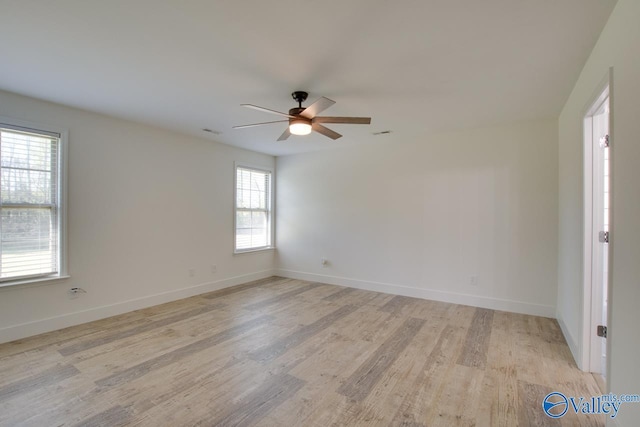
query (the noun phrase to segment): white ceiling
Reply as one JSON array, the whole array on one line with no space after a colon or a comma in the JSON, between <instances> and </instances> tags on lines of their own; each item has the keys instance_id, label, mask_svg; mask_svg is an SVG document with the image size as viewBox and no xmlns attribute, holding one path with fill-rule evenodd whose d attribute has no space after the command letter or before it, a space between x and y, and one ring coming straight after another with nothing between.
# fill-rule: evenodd
<instances>
[{"instance_id":1,"label":"white ceiling","mask_svg":"<svg viewBox=\"0 0 640 427\"><path fill-rule=\"evenodd\" d=\"M175 130L274 155L281 155L379 141L382 137L391 142L416 139L430 132L522 120L557 117L616 0L276 0L56 0L0 0L0 89ZM338 102L322 115L372 116L372 125L329 125L345 136L336 142L317 134L275 142L286 126L282 124L233 131L231 126L279 119L275 116L238 106L248 102L284 112L296 105L289 95L294 89L311 92L306 105L323 95ZM202 127L222 132L218 136L201 132ZM388 136L373 136L372 132L392 130Z\"/></svg>"}]
</instances>

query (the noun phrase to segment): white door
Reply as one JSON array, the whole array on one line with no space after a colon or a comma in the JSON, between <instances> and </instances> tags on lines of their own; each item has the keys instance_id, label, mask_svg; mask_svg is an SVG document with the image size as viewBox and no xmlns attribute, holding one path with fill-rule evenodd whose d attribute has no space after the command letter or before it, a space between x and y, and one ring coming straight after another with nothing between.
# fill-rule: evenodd
<instances>
[{"instance_id":1,"label":"white door","mask_svg":"<svg viewBox=\"0 0 640 427\"><path fill-rule=\"evenodd\" d=\"M610 222L610 173L609 100L608 96L598 105L594 105L595 109L592 116L592 133L591 137L592 153L592 252L591 267L592 286L591 345L591 371L606 376L606 338L598 335L598 328L607 327L607 305L609 261L609 250L608 237Z\"/></svg>"}]
</instances>

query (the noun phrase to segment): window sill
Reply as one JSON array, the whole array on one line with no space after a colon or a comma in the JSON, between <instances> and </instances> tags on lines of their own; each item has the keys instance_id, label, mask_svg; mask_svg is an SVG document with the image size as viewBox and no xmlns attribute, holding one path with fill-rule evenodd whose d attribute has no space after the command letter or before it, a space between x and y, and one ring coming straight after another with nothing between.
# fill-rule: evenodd
<instances>
[{"instance_id":1,"label":"window sill","mask_svg":"<svg viewBox=\"0 0 640 427\"><path fill-rule=\"evenodd\" d=\"M276 248L275 246L271 246L269 247L268 247L252 249L238 251L234 251L233 255L240 255L250 253L262 252L267 251L275 250Z\"/></svg>"},{"instance_id":2,"label":"window sill","mask_svg":"<svg viewBox=\"0 0 640 427\"><path fill-rule=\"evenodd\" d=\"M37 286L46 284L46 282L50 282L67 279L71 277L70 275L59 275L61 276L47 277L43 277L13 281L0 283L0 290L13 288L17 286L24 287L31 287L27 285Z\"/></svg>"}]
</instances>

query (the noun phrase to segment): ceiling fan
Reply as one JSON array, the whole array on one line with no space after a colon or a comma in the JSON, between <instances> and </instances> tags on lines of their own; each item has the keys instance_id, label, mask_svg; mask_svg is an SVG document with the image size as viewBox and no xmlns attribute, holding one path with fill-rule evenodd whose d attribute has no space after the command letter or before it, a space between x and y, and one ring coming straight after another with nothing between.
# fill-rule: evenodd
<instances>
[{"instance_id":1,"label":"ceiling fan","mask_svg":"<svg viewBox=\"0 0 640 427\"><path fill-rule=\"evenodd\" d=\"M283 120L236 126L232 128L239 129L277 123L289 122L289 126L278 139L278 141L284 141L291 135L306 135L310 134L312 130L317 132L334 140L339 139L342 135L322 125L322 123L357 124L371 124L371 117L330 117L326 116L322 117L316 115L333 105L336 102L325 97L321 97L308 107L304 108L301 104L308 98L308 93L303 91L296 91L291 94L293 98L300 106L290 109L288 114L250 104L241 104L241 106L250 108L269 113L287 117L289 120Z\"/></svg>"}]
</instances>

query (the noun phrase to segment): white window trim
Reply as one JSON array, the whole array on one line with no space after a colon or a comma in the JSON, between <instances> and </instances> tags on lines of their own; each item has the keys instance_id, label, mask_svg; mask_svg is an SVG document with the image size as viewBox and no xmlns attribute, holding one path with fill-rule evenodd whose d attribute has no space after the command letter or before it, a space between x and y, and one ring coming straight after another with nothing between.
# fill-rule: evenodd
<instances>
[{"instance_id":1,"label":"white window trim","mask_svg":"<svg viewBox=\"0 0 640 427\"><path fill-rule=\"evenodd\" d=\"M12 126L16 126L45 132L56 133L60 135L59 152L58 176L61 177L58 189L58 198L59 204L58 209L59 235L60 267L58 273L47 276L39 276L31 278L20 278L3 282L0 282L0 288L29 284L49 282L53 282L62 279L66 279L70 277L68 270L67 235L67 209L68 175L67 167L68 159L68 129L60 128L56 126L22 120L4 116L0 116L0 123Z\"/></svg>"},{"instance_id":2,"label":"white window trim","mask_svg":"<svg viewBox=\"0 0 640 427\"><path fill-rule=\"evenodd\" d=\"M275 240L275 170L271 167L243 162L234 162L233 173L233 201L232 205L233 213L233 254L236 255L260 252L276 249ZM236 250L236 228L237 216L236 212L237 202L237 168L246 168L271 173L270 185L271 205L269 222L271 237L271 245L263 247L240 250Z\"/></svg>"}]
</instances>

